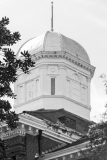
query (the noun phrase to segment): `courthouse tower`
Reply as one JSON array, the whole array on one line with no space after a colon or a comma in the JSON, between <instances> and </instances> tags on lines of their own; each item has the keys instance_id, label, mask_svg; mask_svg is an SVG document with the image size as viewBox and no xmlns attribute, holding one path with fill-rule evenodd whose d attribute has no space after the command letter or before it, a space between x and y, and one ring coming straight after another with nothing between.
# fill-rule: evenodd
<instances>
[{"instance_id":1,"label":"courthouse tower","mask_svg":"<svg viewBox=\"0 0 107 160\"><path fill-rule=\"evenodd\" d=\"M83 160L84 158L80 151L85 150L89 142L86 138L87 131L90 125L94 124L90 119L90 113L91 109L90 102L90 86L91 80L94 74L95 68L90 64L90 60L88 55L84 48L80 44L58 32L55 32L53 28L53 2L52 5L51 31L48 31L42 35L31 39L25 42L19 49L16 56L19 60L23 58L21 54L24 50L29 52L32 58L35 62L35 66L32 68L30 68L30 74L25 74L20 70L18 70L18 76L17 80L14 85L14 90L17 97L14 104L14 110L18 113L22 113L19 116L18 127L11 131L5 123L0 128L0 135L1 139L5 140L6 146L7 146L5 151L7 156L9 159L26 160L68 160L68 159Z\"/></svg>"},{"instance_id":2,"label":"courthouse tower","mask_svg":"<svg viewBox=\"0 0 107 160\"><path fill-rule=\"evenodd\" d=\"M21 58L20 51L28 50L32 57L36 63L34 68L31 68L30 74L25 74L18 71L18 79L14 86L15 86L15 94L17 95L17 99L15 101L14 108L17 113L19 113L25 110L34 110L42 108L49 109L56 109L63 108L75 114L87 119L90 119L90 113L91 109L90 102L90 86L91 80L94 74L95 68L90 64L90 60L88 55L84 48L80 44L69 38L63 35L58 32L51 31L47 31L46 33L35 38L30 39L21 46L17 54L17 58Z\"/></svg>"}]
</instances>

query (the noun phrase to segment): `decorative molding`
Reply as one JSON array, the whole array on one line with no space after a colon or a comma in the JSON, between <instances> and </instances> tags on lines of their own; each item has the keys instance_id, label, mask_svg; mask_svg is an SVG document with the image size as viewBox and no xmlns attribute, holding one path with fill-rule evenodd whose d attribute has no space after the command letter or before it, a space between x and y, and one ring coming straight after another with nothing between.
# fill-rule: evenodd
<instances>
[{"instance_id":1,"label":"decorative molding","mask_svg":"<svg viewBox=\"0 0 107 160\"><path fill-rule=\"evenodd\" d=\"M36 61L42 58L63 58L71 62L71 63L75 63L74 64L79 66L84 69L89 71L91 74L91 79L93 77L95 69L96 68L82 60L79 59L79 58L72 55L66 52L59 51L55 53L57 54L53 54L53 52L49 51L51 52L43 51L45 52L41 51L43 52L39 52L35 54L36 59L35 57L35 59Z\"/></svg>"},{"instance_id":2,"label":"decorative molding","mask_svg":"<svg viewBox=\"0 0 107 160\"><path fill-rule=\"evenodd\" d=\"M61 65L63 64L59 65L58 64L58 69L62 69L66 70L67 69L66 65Z\"/></svg>"},{"instance_id":3,"label":"decorative molding","mask_svg":"<svg viewBox=\"0 0 107 160\"><path fill-rule=\"evenodd\" d=\"M21 136L25 136L26 133L33 135L36 135L34 136L38 135L38 129L34 129L36 128L29 126L31 125L26 125L23 123L18 123L18 127L15 129L13 130L7 129L4 133L2 129L1 134L2 139L7 140L5 139L9 139L15 137L19 135ZM4 126L1 127L4 128ZM6 127L8 128L7 125Z\"/></svg>"},{"instance_id":4,"label":"decorative molding","mask_svg":"<svg viewBox=\"0 0 107 160\"><path fill-rule=\"evenodd\" d=\"M4 133L1 133L1 138L4 140L9 139L15 137L19 135L21 136L25 136L26 133L25 130L21 129L17 129L9 131L8 131Z\"/></svg>"},{"instance_id":5,"label":"decorative molding","mask_svg":"<svg viewBox=\"0 0 107 160\"><path fill-rule=\"evenodd\" d=\"M70 101L75 103L89 110L91 110L91 108L86 105L83 104L74 100L73 99L66 96L60 95L42 95L40 96L39 96L28 101L22 103L14 106L14 108L18 108L20 106L21 108L21 106L29 103L40 99L43 98L63 98Z\"/></svg>"},{"instance_id":6,"label":"decorative molding","mask_svg":"<svg viewBox=\"0 0 107 160\"><path fill-rule=\"evenodd\" d=\"M17 86L28 83L29 82L37 79L40 78L40 75L39 75L35 76L35 77L24 81L17 84Z\"/></svg>"},{"instance_id":7,"label":"decorative molding","mask_svg":"<svg viewBox=\"0 0 107 160\"><path fill-rule=\"evenodd\" d=\"M80 85L86 87L84 88L88 88L89 87L85 84L81 82L80 81ZM72 77L66 76L66 79L73 81L75 80L71 78ZM73 74L72 73L72 75L73 75Z\"/></svg>"},{"instance_id":8,"label":"decorative molding","mask_svg":"<svg viewBox=\"0 0 107 160\"><path fill-rule=\"evenodd\" d=\"M52 71L50 72L54 72L53 73L57 70L54 68L49 69Z\"/></svg>"},{"instance_id":9,"label":"decorative molding","mask_svg":"<svg viewBox=\"0 0 107 160\"><path fill-rule=\"evenodd\" d=\"M46 68L47 70L48 66L47 64L43 64L39 66L39 69L43 69Z\"/></svg>"}]
</instances>

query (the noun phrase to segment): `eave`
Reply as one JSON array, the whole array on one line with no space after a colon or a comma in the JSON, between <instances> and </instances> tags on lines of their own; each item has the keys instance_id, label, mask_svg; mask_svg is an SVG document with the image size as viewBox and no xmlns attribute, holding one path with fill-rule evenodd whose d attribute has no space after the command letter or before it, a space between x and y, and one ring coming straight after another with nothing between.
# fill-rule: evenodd
<instances>
[{"instance_id":1,"label":"eave","mask_svg":"<svg viewBox=\"0 0 107 160\"><path fill-rule=\"evenodd\" d=\"M70 159L75 158L76 155L76 157L80 157L80 158L84 156L81 154L81 151L83 151L87 149L87 145L89 144L89 141L86 141L86 142L76 145L73 146L68 148L64 149L54 152L47 154L46 154L43 156L39 157L39 160L47 160L54 159L52 160L57 159L61 157L64 157L69 156Z\"/></svg>"}]
</instances>

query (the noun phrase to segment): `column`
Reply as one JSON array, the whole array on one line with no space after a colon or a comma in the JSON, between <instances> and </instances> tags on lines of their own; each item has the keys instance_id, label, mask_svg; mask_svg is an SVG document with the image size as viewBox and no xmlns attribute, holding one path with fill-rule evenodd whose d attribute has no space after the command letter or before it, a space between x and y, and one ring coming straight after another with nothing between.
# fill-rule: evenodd
<instances>
[{"instance_id":1,"label":"column","mask_svg":"<svg viewBox=\"0 0 107 160\"><path fill-rule=\"evenodd\" d=\"M48 65L44 65L43 70L43 80L42 78L43 83L42 81L43 87L43 95L47 95L48 93L47 88L48 90L48 86L49 84L47 82L47 75L48 69Z\"/></svg>"}]
</instances>

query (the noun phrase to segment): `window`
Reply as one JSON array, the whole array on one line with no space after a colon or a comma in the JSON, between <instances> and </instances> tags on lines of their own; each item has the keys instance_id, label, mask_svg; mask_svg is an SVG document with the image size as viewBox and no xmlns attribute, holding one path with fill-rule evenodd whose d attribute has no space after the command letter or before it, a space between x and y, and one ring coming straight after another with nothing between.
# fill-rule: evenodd
<instances>
[{"instance_id":1,"label":"window","mask_svg":"<svg viewBox=\"0 0 107 160\"><path fill-rule=\"evenodd\" d=\"M72 98L77 101L80 101L80 80L78 75L74 74L72 78L73 79L72 82Z\"/></svg>"},{"instance_id":2,"label":"window","mask_svg":"<svg viewBox=\"0 0 107 160\"><path fill-rule=\"evenodd\" d=\"M39 79L36 79L36 96L38 96L39 92Z\"/></svg>"},{"instance_id":3,"label":"window","mask_svg":"<svg viewBox=\"0 0 107 160\"><path fill-rule=\"evenodd\" d=\"M55 95L55 78L51 78L51 95Z\"/></svg>"},{"instance_id":4,"label":"window","mask_svg":"<svg viewBox=\"0 0 107 160\"><path fill-rule=\"evenodd\" d=\"M71 83L74 85L72 85L73 91L73 95L77 98L81 97L80 96L80 84L75 82Z\"/></svg>"},{"instance_id":5,"label":"window","mask_svg":"<svg viewBox=\"0 0 107 160\"><path fill-rule=\"evenodd\" d=\"M85 87L82 87L82 100L85 100Z\"/></svg>"},{"instance_id":6,"label":"window","mask_svg":"<svg viewBox=\"0 0 107 160\"><path fill-rule=\"evenodd\" d=\"M67 96L71 95L70 94L70 80L67 80L66 83L66 88Z\"/></svg>"},{"instance_id":7,"label":"window","mask_svg":"<svg viewBox=\"0 0 107 160\"><path fill-rule=\"evenodd\" d=\"M82 92L81 97L83 105L84 104L88 103L87 102L87 88L84 86L82 86L81 90Z\"/></svg>"},{"instance_id":8,"label":"window","mask_svg":"<svg viewBox=\"0 0 107 160\"><path fill-rule=\"evenodd\" d=\"M19 84L18 91L18 99L19 103L25 102L24 101L24 84L20 85Z\"/></svg>"},{"instance_id":9,"label":"window","mask_svg":"<svg viewBox=\"0 0 107 160\"><path fill-rule=\"evenodd\" d=\"M34 81L31 81L27 83L26 86L26 96L27 94L26 99L29 100L34 98Z\"/></svg>"}]
</instances>

